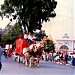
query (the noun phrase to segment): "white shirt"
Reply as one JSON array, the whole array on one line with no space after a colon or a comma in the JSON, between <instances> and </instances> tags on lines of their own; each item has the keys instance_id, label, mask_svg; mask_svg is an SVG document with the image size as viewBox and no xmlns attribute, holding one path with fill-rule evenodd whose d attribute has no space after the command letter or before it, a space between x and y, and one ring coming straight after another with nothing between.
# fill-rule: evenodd
<instances>
[{"instance_id":1,"label":"white shirt","mask_svg":"<svg viewBox=\"0 0 75 75\"><path fill-rule=\"evenodd\" d=\"M24 34L24 39L27 39L28 37L28 35L26 34Z\"/></svg>"},{"instance_id":2,"label":"white shirt","mask_svg":"<svg viewBox=\"0 0 75 75\"><path fill-rule=\"evenodd\" d=\"M9 49L10 48L8 44L6 44L5 49Z\"/></svg>"},{"instance_id":3,"label":"white shirt","mask_svg":"<svg viewBox=\"0 0 75 75\"><path fill-rule=\"evenodd\" d=\"M32 40L34 38L30 35L28 35L28 39Z\"/></svg>"}]
</instances>

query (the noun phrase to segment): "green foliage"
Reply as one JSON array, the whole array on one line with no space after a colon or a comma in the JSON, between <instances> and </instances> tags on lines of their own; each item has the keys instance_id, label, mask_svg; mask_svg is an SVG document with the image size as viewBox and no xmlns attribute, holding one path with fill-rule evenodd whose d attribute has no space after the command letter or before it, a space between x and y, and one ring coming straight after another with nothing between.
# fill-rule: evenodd
<instances>
[{"instance_id":1,"label":"green foliage","mask_svg":"<svg viewBox=\"0 0 75 75\"><path fill-rule=\"evenodd\" d=\"M56 16L56 14L54 10L56 8L57 2L58 1L52 0L5 0L3 5L1 7L1 11L3 16L7 15L9 19L9 17L12 15L14 20L15 19L16 19L17 17L18 21L19 24L24 26L25 32L27 31L30 32L34 32L32 31L38 29L41 30L42 25L41 24L45 21L46 23L49 19L50 21L50 18L52 18ZM13 12L14 14L15 15L12 14ZM9 12L9 16L8 14Z\"/></svg>"},{"instance_id":2,"label":"green foliage","mask_svg":"<svg viewBox=\"0 0 75 75\"><path fill-rule=\"evenodd\" d=\"M9 35L4 35L2 38L3 41L7 41L9 37Z\"/></svg>"},{"instance_id":3,"label":"green foliage","mask_svg":"<svg viewBox=\"0 0 75 75\"><path fill-rule=\"evenodd\" d=\"M13 26L12 31L12 35L15 36L20 34L21 32L22 34L21 29L21 25L20 27L19 23L17 23Z\"/></svg>"},{"instance_id":4,"label":"green foliage","mask_svg":"<svg viewBox=\"0 0 75 75\"><path fill-rule=\"evenodd\" d=\"M33 34L38 37L37 38L36 40L39 41L41 41L42 38L46 35L45 31L41 30L39 30L41 31L37 33L37 32Z\"/></svg>"},{"instance_id":5,"label":"green foliage","mask_svg":"<svg viewBox=\"0 0 75 75\"><path fill-rule=\"evenodd\" d=\"M21 28L19 24L17 22L8 33L2 37L2 39L5 43L8 39L11 39L12 43L13 44L14 44L16 39L17 39L18 35L22 33L21 30Z\"/></svg>"},{"instance_id":6,"label":"green foliage","mask_svg":"<svg viewBox=\"0 0 75 75\"><path fill-rule=\"evenodd\" d=\"M44 48L45 52L49 52L53 50L54 52L55 48L55 45L52 40L48 40L50 39L46 40L45 39L45 43Z\"/></svg>"},{"instance_id":7,"label":"green foliage","mask_svg":"<svg viewBox=\"0 0 75 75\"><path fill-rule=\"evenodd\" d=\"M3 37L2 35L2 43L7 44L12 44L12 40L9 32L7 35L6 33Z\"/></svg>"}]
</instances>

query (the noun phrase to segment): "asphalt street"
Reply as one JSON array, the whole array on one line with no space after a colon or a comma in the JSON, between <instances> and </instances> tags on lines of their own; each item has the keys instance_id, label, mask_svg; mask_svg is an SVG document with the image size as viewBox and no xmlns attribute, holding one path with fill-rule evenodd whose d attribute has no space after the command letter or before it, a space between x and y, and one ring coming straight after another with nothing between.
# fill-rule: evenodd
<instances>
[{"instance_id":1,"label":"asphalt street","mask_svg":"<svg viewBox=\"0 0 75 75\"><path fill-rule=\"evenodd\" d=\"M50 62L44 61L40 61L40 67L38 68L34 66L30 68L31 67L26 67L25 64L20 63L16 62L15 63L12 57L7 59L6 58L5 59L3 55L2 60L2 64L3 66L1 72L0 70L0 75L75 75L75 68L74 67L62 64L58 64Z\"/></svg>"}]
</instances>

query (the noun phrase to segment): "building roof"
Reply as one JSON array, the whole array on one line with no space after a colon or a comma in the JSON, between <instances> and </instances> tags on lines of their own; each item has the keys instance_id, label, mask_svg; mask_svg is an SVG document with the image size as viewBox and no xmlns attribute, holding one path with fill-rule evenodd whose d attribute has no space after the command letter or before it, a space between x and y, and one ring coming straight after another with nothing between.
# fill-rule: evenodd
<instances>
[{"instance_id":1,"label":"building roof","mask_svg":"<svg viewBox=\"0 0 75 75\"><path fill-rule=\"evenodd\" d=\"M56 39L56 41L75 41L75 37L74 39L70 38L59 38L61 39Z\"/></svg>"}]
</instances>

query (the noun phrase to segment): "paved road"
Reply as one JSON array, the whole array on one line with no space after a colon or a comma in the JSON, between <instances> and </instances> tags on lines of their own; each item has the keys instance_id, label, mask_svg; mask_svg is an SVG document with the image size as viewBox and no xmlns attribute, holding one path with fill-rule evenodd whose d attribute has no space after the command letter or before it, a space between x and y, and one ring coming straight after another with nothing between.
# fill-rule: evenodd
<instances>
[{"instance_id":1,"label":"paved road","mask_svg":"<svg viewBox=\"0 0 75 75\"><path fill-rule=\"evenodd\" d=\"M75 68L74 68L70 66L61 65L49 62L45 61L40 61L40 67L38 68L34 67L30 68L25 66L24 64L20 63L14 62L12 58L5 59L3 56L2 62L3 66L2 69L0 73L0 75L75 75Z\"/></svg>"}]
</instances>

